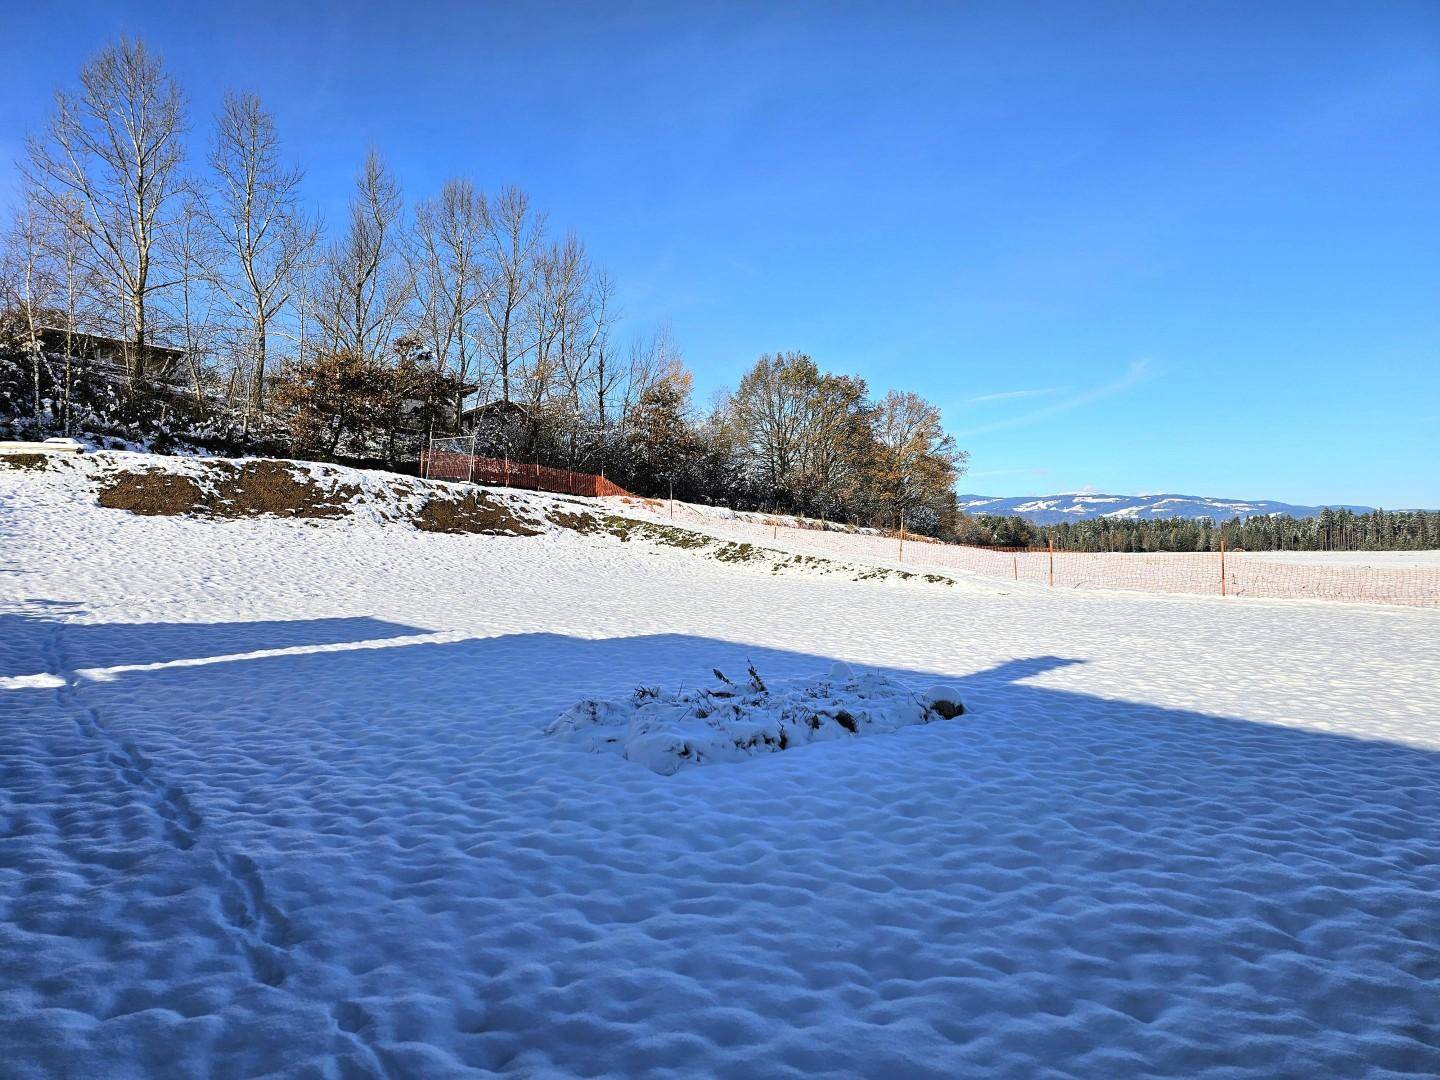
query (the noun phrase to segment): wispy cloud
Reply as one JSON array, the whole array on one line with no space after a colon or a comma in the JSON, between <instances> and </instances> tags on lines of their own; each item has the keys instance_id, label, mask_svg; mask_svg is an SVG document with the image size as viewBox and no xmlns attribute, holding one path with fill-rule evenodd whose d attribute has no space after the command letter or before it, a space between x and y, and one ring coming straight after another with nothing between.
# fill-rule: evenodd
<instances>
[{"instance_id":1,"label":"wispy cloud","mask_svg":"<svg viewBox=\"0 0 1440 1080\"><path fill-rule=\"evenodd\" d=\"M1060 387L1024 389L985 394L966 399L968 404L977 404L998 401L1046 396L1059 393L1065 388Z\"/></svg>"},{"instance_id":2,"label":"wispy cloud","mask_svg":"<svg viewBox=\"0 0 1440 1080\"><path fill-rule=\"evenodd\" d=\"M1110 382L1081 391L1061 400L1021 414L957 432L957 437L963 438L1026 425L1102 400L1123 392L1151 377L1153 373L1149 361L1142 359L1130 362L1124 374Z\"/></svg>"}]
</instances>

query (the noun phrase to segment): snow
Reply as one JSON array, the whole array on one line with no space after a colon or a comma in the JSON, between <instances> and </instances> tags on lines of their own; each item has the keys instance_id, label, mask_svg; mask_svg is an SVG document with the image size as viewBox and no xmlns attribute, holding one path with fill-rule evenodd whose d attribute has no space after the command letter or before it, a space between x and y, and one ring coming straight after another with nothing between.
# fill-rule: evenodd
<instances>
[{"instance_id":1,"label":"snow","mask_svg":"<svg viewBox=\"0 0 1440 1080\"><path fill-rule=\"evenodd\" d=\"M1433 611L1257 601L1243 605L1085 591L924 586L757 573L673 549L555 530L530 538L424 534L375 514L329 522L142 518L99 507L75 477L0 471L0 780L0 1042L8 1075L717 1075L1415 1076L1440 1074L1440 622ZM754 665L770 686L829 677L836 661L928 697L937 683L964 700L964 716L663 775L612 753L585 754L544 728L579 699L621 700L641 685L691 689Z\"/></svg>"},{"instance_id":2,"label":"snow","mask_svg":"<svg viewBox=\"0 0 1440 1080\"><path fill-rule=\"evenodd\" d=\"M837 662L825 677L768 685L752 664L742 685L715 668L709 687L669 691L641 685L628 697L612 701L582 700L566 710L547 727L546 732L592 752L613 751L666 776L686 767L738 761L822 741L858 738L949 718L962 706L957 689L933 688L922 697L893 678L874 673L857 673Z\"/></svg>"},{"instance_id":3,"label":"snow","mask_svg":"<svg viewBox=\"0 0 1440 1080\"><path fill-rule=\"evenodd\" d=\"M1251 560L1307 566L1338 566L1383 569L1440 568L1440 550L1429 550L1320 552L1316 551L1302 551L1246 552L1245 557Z\"/></svg>"},{"instance_id":4,"label":"snow","mask_svg":"<svg viewBox=\"0 0 1440 1080\"><path fill-rule=\"evenodd\" d=\"M1157 492L1123 496L1106 495L1090 492L1077 492L1030 497L958 496L960 507L970 512L1028 516L1037 524L1050 524L1074 518L1112 517L1126 519L1159 518L1209 518L1218 522L1233 518L1272 514L1287 514L1298 518L1315 517L1323 508L1265 500L1222 499ZM1357 512L1368 512L1371 508L1345 504L1331 504ZM1105 504L1121 504L1107 511Z\"/></svg>"}]
</instances>

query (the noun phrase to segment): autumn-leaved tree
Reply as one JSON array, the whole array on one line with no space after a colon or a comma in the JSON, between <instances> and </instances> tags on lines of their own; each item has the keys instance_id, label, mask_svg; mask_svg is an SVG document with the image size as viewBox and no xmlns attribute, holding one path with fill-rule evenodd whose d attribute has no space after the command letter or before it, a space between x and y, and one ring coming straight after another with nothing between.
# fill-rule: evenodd
<instances>
[{"instance_id":1,"label":"autumn-leaved tree","mask_svg":"<svg viewBox=\"0 0 1440 1080\"><path fill-rule=\"evenodd\" d=\"M912 392L890 391L875 409L873 426L875 446L871 483L879 503L879 512L895 524L932 532L941 517L953 509L955 480L968 455L957 449L953 438L944 431L938 408Z\"/></svg>"},{"instance_id":2,"label":"autumn-leaved tree","mask_svg":"<svg viewBox=\"0 0 1440 1080\"><path fill-rule=\"evenodd\" d=\"M655 494L668 494L674 489L693 496L685 482L699 455L700 447L690 416L690 374L677 364L663 377L656 380L642 395L630 413L627 428L629 468L637 483Z\"/></svg>"},{"instance_id":3,"label":"autumn-leaved tree","mask_svg":"<svg viewBox=\"0 0 1440 1080\"><path fill-rule=\"evenodd\" d=\"M350 349L318 350L287 365L274 386L273 403L299 453L333 458L344 447L364 453L382 403L385 380L383 365Z\"/></svg>"}]
</instances>

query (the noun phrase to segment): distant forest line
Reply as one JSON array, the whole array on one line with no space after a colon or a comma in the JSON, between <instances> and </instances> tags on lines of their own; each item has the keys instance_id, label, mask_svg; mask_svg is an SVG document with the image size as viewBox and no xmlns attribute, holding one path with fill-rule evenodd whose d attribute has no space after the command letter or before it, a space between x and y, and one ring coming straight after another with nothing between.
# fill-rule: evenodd
<instances>
[{"instance_id":1,"label":"distant forest line","mask_svg":"<svg viewBox=\"0 0 1440 1080\"><path fill-rule=\"evenodd\" d=\"M1270 515L1237 518L1217 524L1208 519L1156 519L1100 518L1042 526L1017 516L980 515L960 518L954 529L957 542L989 546L1044 546L1052 540L1056 550L1091 552L1192 552L1219 551L1222 539L1229 550L1266 551L1341 551L1420 550L1440 548L1440 511L1373 511L1364 513L1326 508L1313 518Z\"/></svg>"}]
</instances>

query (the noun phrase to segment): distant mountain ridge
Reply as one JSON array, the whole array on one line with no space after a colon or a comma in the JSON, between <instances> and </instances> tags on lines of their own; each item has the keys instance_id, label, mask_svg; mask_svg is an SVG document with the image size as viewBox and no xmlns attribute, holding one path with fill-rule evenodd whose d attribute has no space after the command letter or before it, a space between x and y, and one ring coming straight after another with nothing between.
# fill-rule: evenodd
<instances>
[{"instance_id":1,"label":"distant mountain ridge","mask_svg":"<svg viewBox=\"0 0 1440 1080\"><path fill-rule=\"evenodd\" d=\"M967 513L1022 517L1040 525L1107 517L1139 519L1208 518L1216 522L1263 515L1286 514L1296 518L1316 517L1324 507L1298 505L1269 500L1224 499L1175 494L1120 496L1091 493L1063 493L1054 495L1023 497L999 497L969 494L958 496L959 507ZM1367 513L1376 508L1347 504L1332 504L1331 509L1347 509L1356 513Z\"/></svg>"}]
</instances>

